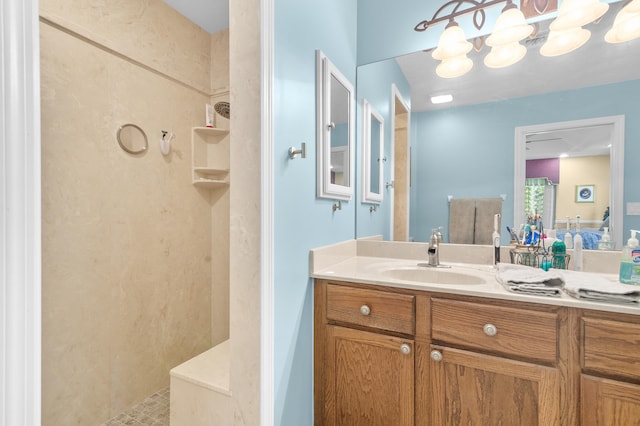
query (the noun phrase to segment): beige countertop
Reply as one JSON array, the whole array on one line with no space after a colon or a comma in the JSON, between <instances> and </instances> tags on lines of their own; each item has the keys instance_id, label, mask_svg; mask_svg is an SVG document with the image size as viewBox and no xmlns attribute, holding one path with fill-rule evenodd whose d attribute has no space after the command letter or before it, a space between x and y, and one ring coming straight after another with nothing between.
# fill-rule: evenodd
<instances>
[{"instance_id":1,"label":"beige countertop","mask_svg":"<svg viewBox=\"0 0 640 426\"><path fill-rule=\"evenodd\" d=\"M558 297L547 297L514 293L504 288L496 279L496 270L491 263L491 251L483 246L471 246L449 247L441 252L440 262L452 268L442 270L446 273L462 273L480 283L474 284L442 284L400 279L391 276L394 270L405 269L419 269L418 264L426 262L426 243L407 243L387 242L376 240L351 240L346 242L311 250L310 257L310 277L315 278L388 286L408 289L528 302L640 315L640 307L636 304L621 304L594 302L575 298L565 293ZM613 282L617 282L617 274L597 272L597 274ZM507 249L506 257L508 261L508 247L503 247L503 253ZM468 259L470 262L461 262L460 259ZM615 257L615 253L604 256ZM606 259L608 263L614 259Z\"/></svg>"}]
</instances>

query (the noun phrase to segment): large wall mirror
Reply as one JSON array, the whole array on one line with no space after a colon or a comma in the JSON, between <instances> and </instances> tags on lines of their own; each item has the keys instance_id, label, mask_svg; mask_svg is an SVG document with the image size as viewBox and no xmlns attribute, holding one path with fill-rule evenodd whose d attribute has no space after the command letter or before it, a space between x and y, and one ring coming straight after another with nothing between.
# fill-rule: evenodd
<instances>
[{"instance_id":1,"label":"large wall mirror","mask_svg":"<svg viewBox=\"0 0 640 426\"><path fill-rule=\"evenodd\" d=\"M516 141L516 129L556 123L624 116L624 134L627 138L640 133L640 110L637 106L640 95L640 75L637 64L640 53L640 39L618 44L604 43L604 36L624 2L611 3L608 12L597 22L585 26L591 33L590 40L577 50L559 57L544 57L538 52L548 35L549 20L541 20L535 37L521 42L528 50L523 60L507 68L492 69L485 66L482 61L489 51L486 46L479 51L473 50L467 56L475 63L470 72L462 77L448 79L437 77L435 69L439 62L434 60L429 49L381 61L398 66L411 89L411 179L410 240L428 241L431 229L443 226L443 238L448 242L449 198L487 198L504 197L502 223L502 244L509 244L506 226L518 227L522 219L521 202L524 185L526 140ZM600 196L608 192L612 230L617 249L621 247L621 238L634 223L635 217L624 215L625 173L627 178L637 176L636 171L610 164L610 183L606 191L598 185ZM597 208L588 216L582 213L582 220L593 227L603 219L604 212ZM622 154L628 157L638 150L623 140L624 147L610 154L623 163ZM573 205L572 222L575 227L575 217L583 207L575 202L575 184L569 197L558 200ZM363 65L358 68L358 79L366 79L371 70L384 68L379 63ZM431 96L451 94L454 101L442 104L430 103ZM441 33L442 27L427 30ZM368 93L358 93L359 98L366 97ZM588 186L595 182L579 182Z\"/></svg>"},{"instance_id":2,"label":"large wall mirror","mask_svg":"<svg viewBox=\"0 0 640 426\"><path fill-rule=\"evenodd\" d=\"M386 160L384 157L384 121L380 113L365 99L362 108L363 113L362 128L362 186L362 202L380 204L383 200L383 167Z\"/></svg>"},{"instance_id":3,"label":"large wall mirror","mask_svg":"<svg viewBox=\"0 0 640 426\"><path fill-rule=\"evenodd\" d=\"M343 200L350 200L353 194L354 170L354 90L352 85L326 56L322 52L317 51L316 59L317 63L317 174L317 197Z\"/></svg>"}]
</instances>

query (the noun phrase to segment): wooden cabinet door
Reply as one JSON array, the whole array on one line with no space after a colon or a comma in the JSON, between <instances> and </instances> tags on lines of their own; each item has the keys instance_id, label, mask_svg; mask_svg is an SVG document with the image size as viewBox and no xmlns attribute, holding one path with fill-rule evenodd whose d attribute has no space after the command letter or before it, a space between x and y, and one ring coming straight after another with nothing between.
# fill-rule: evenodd
<instances>
[{"instance_id":1,"label":"wooden cabinet door","mask_svg":"<svg viewBox=\"0 0 640 426\"><path fill-rule=\"evenodd\" d=\"M640 386L624 382L582 375L581 380L581 421L583 426L640 426Z\"/></svg>"},{"instance_id":2,"label":"wooden cabinet door","mask_svg":"<svg viewBox=\"0 0 640 426\"><path fill-rule=\"evenodd\" d=\"M327 325L324 380L325 378L325 424L351 426L362 425L371 426L375 425L386 426L392 425L405 426L413 425L414 413L414 344L412 340L398 338L362 331Z\"/></svg>"},{"instance_id":3,"label":"wooden cabinet door","mask_svg":"<svg viewBox=\"0 0 640 426\"><path fill-rule=\"evenodd\" d=\"M545 426L558 425L560 421L559 400L560 394L559 383L560 377L558 369L465 351L432 345L432 353L430 366L432 397L432 425L444 426L448 425L513 426L538 425Z\"/></svg>"}]
</instances>

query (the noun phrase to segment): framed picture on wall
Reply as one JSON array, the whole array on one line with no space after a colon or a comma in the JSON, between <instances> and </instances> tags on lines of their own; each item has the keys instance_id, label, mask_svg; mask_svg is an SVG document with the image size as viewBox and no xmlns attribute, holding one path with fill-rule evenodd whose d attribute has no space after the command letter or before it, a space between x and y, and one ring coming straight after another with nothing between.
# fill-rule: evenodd
<instances>
[{"instance_id":1,"label":"framed picture on wall","mask_svg":"<svg viewBox=\"0 0 640 426\"><path fill-rule=\"evenodd\" d=\"M591 203L595 202L595 185L576 185L576 203Z\"/></svg>"}]
</instances>

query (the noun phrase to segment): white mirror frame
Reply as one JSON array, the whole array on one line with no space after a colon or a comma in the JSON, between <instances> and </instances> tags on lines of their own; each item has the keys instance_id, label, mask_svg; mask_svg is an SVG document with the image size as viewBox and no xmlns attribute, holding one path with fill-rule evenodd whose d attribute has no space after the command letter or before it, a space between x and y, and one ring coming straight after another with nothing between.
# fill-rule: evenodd
<instances>
[{"instance_id":1,"label":"white mirror frame","mask_svg":"<svg viewBox=\"0 0 640 426\"><path fill-rule=\"evenodd\" d=\"M534 133L563 130L575 128L608 124L613 124L612 144L610 154L610 168L611 172L610 185L610 234L616 250L620 250L623 242L623 213L624 209L623 197L624 161L623 155L624 151L624 133L625 119L624 115L618 115L588 119L519 127L515 129L514 153L515 158L514 169L514 227L524 222L524 207L526 155L526 135Z\"/></svg>"},{"instance_id":2,"label":"white mirror frame","mask_svg":"<svg viewBox=\"0 0 640 426\"><path fill-rule=\"evenodd\" d=\"M317 197L341 200L350 200L353 195L354 175L354 143L355 137L354 90L353 86L319 49L316 53L316 99L317 163ZM331 182L331 156L332 152L331 145L331 83L333 77L346 88L349 94L348 109L348 142L346 150L349 157L342 167L349 169L346 172L349 185L339 185Z\"/></svg>"},{"instance_id":3,"label":"white mirror frame","mask_svg":"<svg viewBox=\"0 0 640 426\"><path fill-rule=\"evenodd\" d=\"M380 204L383 200L383 189L384 171L383 167L384 145L384 121L382 117L371 105L365 98L362 109L363 113L362 128L362 181L361 185L362 189L362 202ZM372 158L377 158L378 168L378 193L371 191ZM378 148L377 152L372 152L372 137L371 128L374 118L379 124L379 135Z\"/></svg>"}]
</instances>

